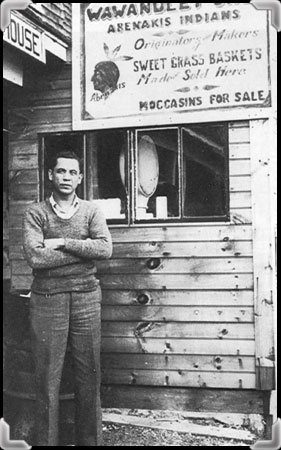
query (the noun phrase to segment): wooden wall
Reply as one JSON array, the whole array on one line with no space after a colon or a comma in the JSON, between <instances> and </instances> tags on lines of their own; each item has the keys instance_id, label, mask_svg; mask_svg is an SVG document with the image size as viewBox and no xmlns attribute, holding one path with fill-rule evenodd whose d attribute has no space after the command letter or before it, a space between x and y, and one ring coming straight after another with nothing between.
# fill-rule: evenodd
<instances>
[{"instance_id":1,"label":"wooden wall","mask_svg":"<svg viewBox=\"0 0 281 450\"><path fill-rule=\"evenodd\" d=\"M111 227L114 249L112 260L99 262L100 277L103 289L102 324L102 345L103 383L107 385L193 387L248 389L255 389L255 359L251 201L251 180L249 124L245 122L231 123L229 128L230 158L229 166L230 178L230 200L231 222L224 224L191 224L176 226ZM31 271L24 261L21 248L22 238L21 224L23 211L28 204L39 199L38 152L38 133L48 132L71 131L71 68L67 65L55 65L46 72L43 67L40 74L30 78L20 99L15 97L15 106L11 105L10 116L11 134L9 148L10 154L9 165L10 187L9 207L10 213L10 231L9 242L12 273L11 290L29 290L31 279ZM155 257L156 269L150 269L150 259Z\"/></svg>"}]
</instances>

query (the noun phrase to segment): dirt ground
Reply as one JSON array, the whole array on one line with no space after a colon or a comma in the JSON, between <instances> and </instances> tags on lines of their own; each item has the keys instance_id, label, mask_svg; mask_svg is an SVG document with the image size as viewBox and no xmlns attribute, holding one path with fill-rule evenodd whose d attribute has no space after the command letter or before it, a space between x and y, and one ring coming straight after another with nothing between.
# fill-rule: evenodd
<instances>
[{"instance_id":1,"label":"dirt ground","mask_svg":"<svg viewBox=\"0 0 281 450\"><path fill-rule=\"evenodd\" d=\"M215 446L244 446L249 447L262 438L262 421L259 422L259 430L253 429L252 424L243 418L237 421L219 420L215 417L206 417L203 413L194 417L189 414L181 412L169 411L142 410L136 409L131 410L115 409L103 409L103 446L202 446L206 447ZM23 411L14 419L4 416L12 426L10 438L14 440L25 440L27 444L32 445L33 440L33 436L34 415L27 413L23 415ZM60 434L60 442L59 446L66 446L73 445L74 435L74 428L72 420L68 420L61 425ZM120 416L126 422L131 420L132 418L136 421L148 421L149 426L142 426L132 425L128 423L123 424L117 423ZM223 436L234 432L237 438L233 439L208 435L208 427ZM172 430L165 429L165 423L172 427L176 424L184 427L185 432L176 432ZM203 432L202 434L188 432L193 425L200 425ZM240 431L245 437L245 431L249 439L239 439ZM155 424L161 424L163 429L150 428ZM116 418L112 421L108 420L112 417Z\"/></svg>"},{"instance_id":2,"label":"dirt ground","mask_svg":"<svg viewBox=\"0 0 281 450\"><path fill-rule=\"evenodd\" d=\"M230 439L209 437L205 436L197 436L184 433L180 433L164 430L149 429L140 427L111 424L104 426L103 432L104 446L205 446L246 446L248 447L256 441L251 443L243 441Z\"/></svg>"},{"instance_id":3,"label":"dirt ground","mask_svg":"<svg viewBox=\"0 0 281 450\"><path fill-rule=\"evenodd\" d=\"M206 435L198 435L190 433L174 432L170 430L164 430L121 424L104 422L103 427L103 434L104 446L208 446L244 446L248 447L256 442L261 438L261 432L251 429L251 425L246 423L234 424L228 424L216 419L208 418L190 418L179 412L155 411L139 410L126 411L126 415L131 415L135 417L144 417L163 421L172 419L179 423L185 423L188 430L187 419L190 424L194 423L202 425L206 431ZM216 427L220 430L227 427L237 430L239 436L239 430L246 430L250 432L252 436L252 440L231 439L227 439L223 437L218 437L208 436L208 426ZM113 412L118 414L124 414L123 410L106 410L106 412Z\"/></svg>"}]
</instances>

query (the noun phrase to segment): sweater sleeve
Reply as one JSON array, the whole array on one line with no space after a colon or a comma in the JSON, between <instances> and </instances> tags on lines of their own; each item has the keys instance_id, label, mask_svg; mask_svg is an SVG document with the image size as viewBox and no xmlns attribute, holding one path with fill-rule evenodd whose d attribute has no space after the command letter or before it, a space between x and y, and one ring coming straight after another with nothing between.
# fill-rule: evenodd
<instances>
[{"instance_id":1,"label":"sweater sleeve","mask_svg":"<svg viewBox=\"0 0 281 450\"><path fill-rule=\"evenodd\" d=\"M44 221L42 214L34 209L29 209L25 211L23 222L23 249L25 257L29 265L34 269L49 269L72 264L81 261L81 258L59 250L55 250L44 247L43 223Z\"/></svg>"},{"instance_id":2,"label":"sweater sleeve","mask_svg":"<svg viewBox=\"0 0 281 450\"><path fill-rule=\"evenodd\" d=\"M95 207L90 215L89 230L89 238L83 240L77 239L65 238L65 250L71 254L78 256L84 259L107 259L111 257L112 253L112 241L110 233L107 226L105 217L102 211L96 206Z\"/></svg>"}]
</instances>

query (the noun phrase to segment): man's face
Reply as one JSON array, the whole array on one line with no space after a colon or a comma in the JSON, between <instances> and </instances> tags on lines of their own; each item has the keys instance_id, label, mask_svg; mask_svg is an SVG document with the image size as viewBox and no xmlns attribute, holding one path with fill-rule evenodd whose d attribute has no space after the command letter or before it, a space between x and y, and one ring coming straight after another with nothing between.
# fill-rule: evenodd
<instances>
[{"instance_id":1,"label":"man's face","mask_svg":"<svg viewBox=\"0 0 281 450\"><path fill-rule=\"evenodd\" d=\"M99 69L96 68L93 75L91 80L93 83L94 89L99 91L104 92L106 89L107 85L105 81L104 80L104 76Z\"/></svg>"},{"instance_id":2,"label":"man's face","mask_svg":"<svg viewBox=\"0 0 281 450\"><path fill-rule=\"evenodd\" d=\"M52 183L53 188L56 193L62 196L68 196L74 193L77 187L81 182L83 177L79 169L79 164L76 159L58 158L57 163L53 170L49 170L48 175L49 175L49 179Z\"/></svg>"}]
</instances>

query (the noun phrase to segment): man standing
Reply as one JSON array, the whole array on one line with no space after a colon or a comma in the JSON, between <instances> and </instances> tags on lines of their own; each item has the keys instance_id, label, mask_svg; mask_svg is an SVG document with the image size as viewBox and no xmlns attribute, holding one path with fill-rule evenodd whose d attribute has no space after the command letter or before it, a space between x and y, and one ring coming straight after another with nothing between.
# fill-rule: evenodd
<instances>
[{"instance_id":1,"label":"man standing","mask_svg":"<svg viewBox=\"0 0 281 450\"><path fill-rule=\"evenodd\" d=\"M110 258L112 251L112 241L104 216L95 204L77 197L76 188L82 182L81 162L74 152L62 152L56 155L48 171L48 177L52 184L53 192L48 200L29 206L24 215L24 252L28 263L33 269L34 278L31 289L30 310L32 337L32 347L35 363L36 393L36 446L58 446L59 394L61 377L68 339L70 343L74 366L75 396L75 444L83 446L102 446L102 423L100 397L100 315L101 292L99 282L96 278L96 260Z\"/></svg>"}]
</instances>

